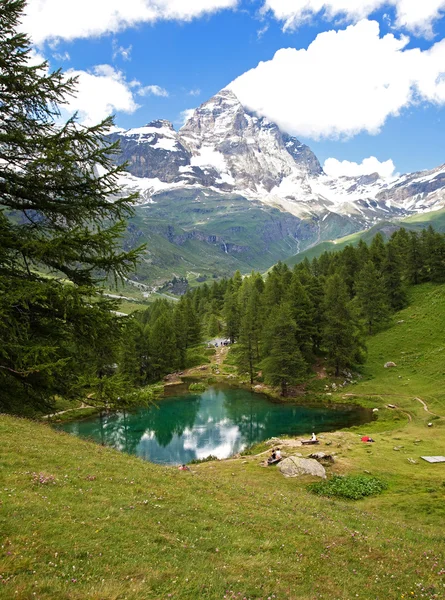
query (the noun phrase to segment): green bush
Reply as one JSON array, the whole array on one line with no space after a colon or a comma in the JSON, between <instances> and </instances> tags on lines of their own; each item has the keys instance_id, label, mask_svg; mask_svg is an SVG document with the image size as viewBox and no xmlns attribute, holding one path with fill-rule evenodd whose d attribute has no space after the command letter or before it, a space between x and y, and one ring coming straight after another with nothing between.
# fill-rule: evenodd
<instances>
[{"instance_id":1,"label":"green bush","mask_svg":"<svg viewBox=\"0 0 445 600\"><path fill-rule=\"evenodd\" d=\"M207 388L207 386L203 383L191 383L189 386L189 391L204 392Z\"/></svg>"},{"instance_id":2,"label":"green bush","mask_svg":"<svg viewBox=\"0 0 445 600\"><path fill-rule=\"evenodd\" d=\"M362 475L342 476L335 475L329 480L309 485L310 491L318 495L332 497L337 497L357 500L367 496L377 495L383 492L387 486L384 482L377 478Z\"/></svg>"}]
</instances>

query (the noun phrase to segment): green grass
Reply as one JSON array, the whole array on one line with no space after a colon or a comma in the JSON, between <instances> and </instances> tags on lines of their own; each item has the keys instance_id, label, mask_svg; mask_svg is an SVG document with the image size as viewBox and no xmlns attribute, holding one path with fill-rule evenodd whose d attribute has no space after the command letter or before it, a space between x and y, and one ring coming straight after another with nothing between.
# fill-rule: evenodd
<instances>
[{"instance_id":1,"label":"green grass","mask_svg":"<svg viewBox=\"0 0 445 600\"><path fill-rule=\"evenodd\" d=\"M352 600L361 599L443 598L445 593L445 465L425 463L419 456L445 453L445 421L425 412L417 397L424 400L431 411L445 417L444 359L445 286L426 285L412 290L412 306L398 315L392 327L369 340L369 359L359 383L333 395L333 401L357 401L379 409L377 422L320 436L320 450L337 455L335 464L327 468L329 474L375 477L389 485L380 495L364 497L356 504L347 499L319 497L308 490L311 479L284 479L277 469L259 467L260 458L251 455L235 460L207 462L193 466L190 473L159 466L55 431L47 425L1 415L0 526L1 535L0 598L76 600L202 599L251 598ZM360 436L372 433L375 444L362 444ZM383 364L392 359L398 367L384 370ZM385 408L388 403L396 405L396 409ZM305 456L313 451L302 449Z\"/></svg>"}]
</instances>

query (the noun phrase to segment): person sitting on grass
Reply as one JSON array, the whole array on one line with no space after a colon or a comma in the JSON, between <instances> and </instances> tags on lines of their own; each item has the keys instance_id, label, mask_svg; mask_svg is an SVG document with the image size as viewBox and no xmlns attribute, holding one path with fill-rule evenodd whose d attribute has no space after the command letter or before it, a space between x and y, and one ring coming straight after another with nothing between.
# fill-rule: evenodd
<instances>
[{"instance_id":1,"label":"person sitting on grass","mask_svg":"<svg viewBox=\"0 0 445 600\"><path fill-rule=\"evenodd\" d=\"M314 442L318 441L317 440L317 438L314 432L313 432L311 437L311 441Z\"/></svg>"},{"instance_id":2,"label":"person sitting on grass","mask_svg":"<svg viewBox=\"0 0 445 600\"><path fill-rule=\"evenodd\" d=\"M185 471L189 471L190 469L187 465L183 464L177 468L180 470Z\"/></svg>"}]
</instances>

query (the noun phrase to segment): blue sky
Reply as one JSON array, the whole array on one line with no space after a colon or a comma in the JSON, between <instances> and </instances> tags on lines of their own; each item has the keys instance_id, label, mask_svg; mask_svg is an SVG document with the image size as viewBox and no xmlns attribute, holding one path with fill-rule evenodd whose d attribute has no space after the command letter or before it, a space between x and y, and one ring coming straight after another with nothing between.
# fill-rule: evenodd
<instances>
[{"instance_id":1,"label":"blue sky","mask_svg":"<svg viewBox=\"0 0 445 600\"><path fill-rule=\"evenodd\" d=\"M444 126L445 120L445 16L445 0L221 0L30 0L23 27L32 36L37 54L48 59L52 68L60 67L79 76L79 95L67 109L79 111L81 120L92 122L114 113L118 127L136 127L158 118L169 119L179 128L185 110L194 108L234 81L232 88L246 107L279 123L283 130L295 135L313 149L322 163L329 158L338 159L332 168L337 174L366 172L361 161L373 155L390 174L393 166L400 173L435 167L445 162Z\"/></svg>"}]
</instances>

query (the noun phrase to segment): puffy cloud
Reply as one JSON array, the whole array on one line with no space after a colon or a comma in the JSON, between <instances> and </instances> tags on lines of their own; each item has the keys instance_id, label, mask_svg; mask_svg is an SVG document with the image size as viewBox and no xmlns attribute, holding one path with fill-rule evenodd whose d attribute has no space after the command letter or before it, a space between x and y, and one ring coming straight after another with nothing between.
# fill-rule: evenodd
<instances>
[{"instance_id":1,"label":"puffy cloud","mask_svg":"<svg viewBox=\"0 0 445 600\"><path fill-rule=\"evenodd\" d=\"M291 48L278 50L272 60L260 63L257 67L243 74L228 86L247 108L277 123L284 131L316 139L323 137L348 137L363 131L376 135L389 116L397 116L403 108L420 101L445 104L445 40L440 41L427 50L406 49L409 40L405 35L398 38L391 34L380 37L378 22L363 20L342 30L320 33L305 51Z\"/></svg>"},{"instance_id":2,"label":"puffy cloud","mask_svg":"<svg viewBox=\"0 0 445 600\"><path fill-rule=\"evenodd\" d=\"M167 97L169 96L169 92L165 89L161 87L158 85L148 85L138 89L136 93L140 96L144 96L143 97L152 95L162 97Z\"/></svg>"},{"instance_id":3,"label":"puffy cloud","mask_svg":"<svg viewBox=\"0 0 445 600\"><path fill-rule=\"evenodd\" d=\"M201 94L201 89L199 88L195 88L197 89L192 89L187 93L191 96L197 97L198 96Z\"/></svg>"},{"instance_id":4,"label":"puffy cloud","mask_svg":"<svg viewBox=\"0 0 445 600\"><path fill-rule=\"evenodd\" d=\"M186 21L223 9L234 8L240 0L83 0L28 0L23 26L25 31L30 34L35 44L41 44L47 40L58 38L69 40L97 36L107 33L115 33L129 27L142 23L148 23L163 19Z\"/></svg>"},{"instance_id":5,"label":"puffy cloud","mask_svg":"<svg viewBox=\"0 0 445 600\"><path fill-rule=\"evenodd\" d=\"M139 107L135 101L132 91L122 72L116 70L109 65L97 65L91 72L71 70L67 71L67 76L78 77L78 82L75 94L63 108L70 113L78 112L80 122L87 125L91 125L96 123L118 111L129 113L135 112Z\"/></svg>"},{"instance_id":6,"label":"puffy cloud","mask_svg":"<svg viewBox=\"0 0 445 600\"><path fill-rule=\"evenodd\" d=\"M387 7L395 7L397 20L396 26L421 34L431 35L433 22L440 17L445 9L445 0L301 0L297 2L293 0L266 0L262 10L266 12L272 12L277 19L284 22L284 29L294 29L306 21L321 13L328 19L343 17L349 20L356 21L369 16L375 11Z\"/></svg>"},{"instance_id":7,"label":"puffy cloud","mask_svg":"<svg viewBox=\"0 0 445 600\"><path fill-rule=\"evenodd\" d=\"M376 157L372 156L365 159L359 164L355 162L351 162L346 160L340 161L334 158L328 158L323 165L323 169L326 174L335 178L342 176L347 176L352 177L377 173L383 178L390 178L394 176L395 166L391 159L390 159L381 163Z\"/></svg>"}]
</instances>

